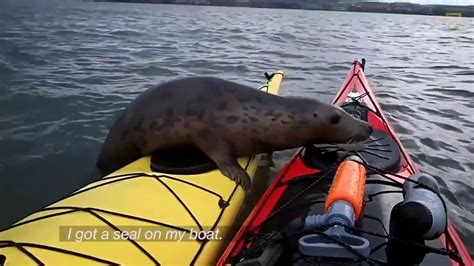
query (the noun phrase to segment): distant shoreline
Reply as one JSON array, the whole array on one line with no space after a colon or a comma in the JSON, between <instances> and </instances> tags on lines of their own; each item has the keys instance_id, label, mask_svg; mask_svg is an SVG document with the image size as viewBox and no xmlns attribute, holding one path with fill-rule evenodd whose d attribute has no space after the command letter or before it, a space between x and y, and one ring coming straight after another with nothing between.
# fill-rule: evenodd
<instances>
[{"instance_id":1,"label":"distant shoreline","mask_svg":"<svg viewBox=\"0 0 474 266\"><path fill-rule=\"evenodd\" d=\"M360 12L421 15L438 16L474 17L474 6L433 5L424 5L408 3L392 3L370 2L358 2L358 0L341 0L328 3L321 0L231 0L95 0L95 2L110 2L133 3L148 3L165 4L188 5L217 6L227 6L259 8L293 9L312 10L335 11Z\"/></svg>"}]
</instances>

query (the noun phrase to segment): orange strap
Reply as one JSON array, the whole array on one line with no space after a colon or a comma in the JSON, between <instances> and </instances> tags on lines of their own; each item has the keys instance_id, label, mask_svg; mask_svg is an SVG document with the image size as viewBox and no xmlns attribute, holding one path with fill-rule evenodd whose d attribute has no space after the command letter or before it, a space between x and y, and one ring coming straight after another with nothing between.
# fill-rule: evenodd
<instances>
[{"instance_id":1,"label":"orange strap","mask_svg":"<svg viewBox=\"0 0 474 266\"><path fill-rule=\"evenodd\" d=\"M361 214L363 205L366 176L366 171L363 165L351 160L347 160L340 164L337 170L325 204L325 212L327 212L330 206L337 200L343 200L349 202L354 208L356 219L359 219Z\"/></svg>"}]
</instances>

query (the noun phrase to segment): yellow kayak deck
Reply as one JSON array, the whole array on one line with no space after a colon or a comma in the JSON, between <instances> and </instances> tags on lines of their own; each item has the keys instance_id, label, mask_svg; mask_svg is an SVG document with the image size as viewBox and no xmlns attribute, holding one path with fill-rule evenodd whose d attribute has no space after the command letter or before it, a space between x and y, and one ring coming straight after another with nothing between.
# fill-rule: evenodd
<instances>
[{"instance_id":1,"label":"yellow kayak deck","mask_svg":"<svg viewBox=\"0 0 474 266\"><path fill-rule=\"evenodd\" d=\"M173 175L154 172L150 169L150 155L140 159L111 174L32 214L8 228L0 232L0 262L5 259L5 265L35 265L42 264L51 265L118 264L147 265L213 265L231 238L230 233L245 197L245 193L242 188L216 170L194 175ZM262 155L256 155L251 157L239 158L239 162L253 179ZM277 72L261 89L274 94L278 94L283 72Z\"/></svg>"}]
</instances>

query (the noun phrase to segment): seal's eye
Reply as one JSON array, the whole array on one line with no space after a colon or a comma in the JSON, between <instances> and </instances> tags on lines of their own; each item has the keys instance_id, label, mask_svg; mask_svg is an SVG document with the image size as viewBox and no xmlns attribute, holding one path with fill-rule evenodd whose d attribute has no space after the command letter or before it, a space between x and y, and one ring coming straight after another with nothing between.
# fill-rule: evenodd
<instances>
[{"instance_id":1,"label":"seal's eye","mask_svg":"<svg viewBox=\"0 0 474 266\"><path fill-rule=\"evenodd\" d=\"M337 113L332 115L331 114L330 121L329 120L330 124L334 125L339 123L341 119L341 115Z\"/></svg>"},{"instance_id":2,"label":"seal's eye","mask_svg":"<svg viewBox=\"0 0 474 266\"><path fill-rule=\"evenodd\" d=\"M317 113L313 113L313 115L316 119L318 116L318 114Z\"/></svg>"}]
</instances>

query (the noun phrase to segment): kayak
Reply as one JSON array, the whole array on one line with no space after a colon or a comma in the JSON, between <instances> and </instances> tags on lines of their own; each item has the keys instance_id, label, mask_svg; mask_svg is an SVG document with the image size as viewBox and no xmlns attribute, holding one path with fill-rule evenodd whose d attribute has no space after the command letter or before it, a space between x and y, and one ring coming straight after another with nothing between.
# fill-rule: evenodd
<instances>
[{"instance_id":1,"label":"kayak","mask_svg":"<svg viewBox=\"0 0 474 266\"><path fill-rule=\"evenodd\" d=\"M198 150L161 150L135 161L113 173L74 192L25 218L0 232L0 265L81 265L85 264L182 265L215 265L220 255L232 237L231 232L235 232L238 228L233 228L246 195L243 189L221 173L211 161ZM253 179L263 155L254 156L238 158L238 162ZM278 94L283 72L277 72L271 75L265 73L268 80L260 89L273 94Z\"/></svg>"},{"instance_id":2,"label":"kayak","mask_svg":"<svg viewBox=\"0 0 474 266\"><path fill-rule=\"evenodd\" d=\"M355 60L340 89L332 103L355 117L366 121L373 127L373 134L356 149L341 149L342 145L314 145L303 147L289 160L263 195L221 256L218 265L413 265L473 265L472 260L465 246L447 216L446 207L435 178L421 171L415 164L387 120L370 87L364 74L365 60Z\"/></svg>"}]
</instances>

